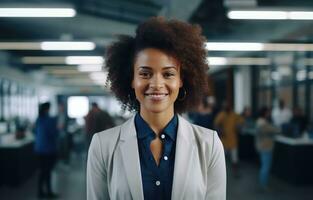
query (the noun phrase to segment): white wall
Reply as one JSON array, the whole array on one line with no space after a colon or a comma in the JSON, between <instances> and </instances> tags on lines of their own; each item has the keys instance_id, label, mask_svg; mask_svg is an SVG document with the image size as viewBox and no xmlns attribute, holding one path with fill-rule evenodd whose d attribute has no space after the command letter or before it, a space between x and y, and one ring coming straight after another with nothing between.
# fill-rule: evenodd
<instances>
[{"instance_id":1,"label":"white wall","mask_svg":"<svg viewBox=\"0 0 313 200\"><path fill-rule=\"evenodd\" d=\"M234 108L235 112L240 113L242 112L244 107L248 106L251 107L251 81L251 75L250 77L251 67L249 66L243 66L235 69L234 76Z\"/></svg>"}]
</instances>

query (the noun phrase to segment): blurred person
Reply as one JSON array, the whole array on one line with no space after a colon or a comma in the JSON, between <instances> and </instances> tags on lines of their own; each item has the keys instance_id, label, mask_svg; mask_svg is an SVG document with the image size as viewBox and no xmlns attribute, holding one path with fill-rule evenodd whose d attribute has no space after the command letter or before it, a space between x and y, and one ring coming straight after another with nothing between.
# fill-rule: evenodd
<instances>
[{"instance_id":1,"label":"blurred person","mask_svg":"<svg viewBox=\"0 0 313 200\"><path fill-rule=\"evenodd\" d=\"M256 148L259 154L260 158L260 163L259 182L262 190L267 190L268 188L268 183L269 177L272 161L272 153L274 146L274 138L275 134L278 134L280 130L276 127L271 124L270 121L270 117L271 113L269 108L267 107L262 107L259 113L259 116L256 123L257 129L257 133L255 139L256 144Z\"/></svg>"},{"instance_id":2,"label":"blurred person","mask_svg":"<svg viewBox=\"0 0 313 200\"><path fill-rule=\"evenodd\" d=\"M243 117L244 121L243 125L242 126L243 129L254 129L255 127L255 121L252 115L252 111L250 107L246 106L243 110L241 116Z\"/></svg>"},{"instance_id":3,"label":"blurred person","mask_svg":"<svg viewBox=\"0 0 313 200\"><path fill-rule=\"evenodd\" d=\"M49 102L39 105L39 115L36 121L35 126L35 151L38 156L39 160L39 169L38 192L38 198L56 198L59 196L53 192L51 183L51 179L52 171L55 165L57 157L57 139L58 135L56 119L50 116L49 117L50 104Z\"/></svg>"},{"instance_id":4,"label":"blurred person","mask_svg":"<svg viewBox=\"0 0 313 200\"><path fill-rule=\"evenodd\" d=\"M272 111L272 118L274 125L278 127L278 128L282 128L282 125L290 122L292 115L290 109L285 106L285 102L281 99L280 99L277 107L276 105Z\"/></svg>"},{"instance_id":5,"label":"blurred person","mask_svg":"<svg viewBox=\"0 0 313 200\"><path fill-rule=\"evenodd\" d=\"M198 108L198 111L192 114L192 120L194 124L210 129L213 129L214 125L214 119L217 113L214 111L216 111L213 103L208 101L207 97L206 99L205 97L202 102L200 104Z\"/></svg>"},{"instance_id":6,"label":"blurred person","mask_svg":"<svg viewBox=\"0 0 313 200\"><path fill-rule=\"evenodd\" d=\"M122 36L108 48L106 59L106 66L109 72L108 79L111 84L112 91L128 110L136 111L135 115L122 125L94 135L90 147L87 168L87 200L122 199L150 200L159 199L165 200L196 199L226 200L226 173L223 147L216 132L190 123L178 114L193 109L201 100L207 86L206 74L207 68L205 42L199 27L175 20L168 21L161 17L153 17L138 26L135 37L129 36Z\"/></svg>"},{"instance_id":7,"label":"blurred person","mask_svg":"<svg viewBox=\"0 0 313 200\"><path fill-rule=\"evenodd\" d=\"M296 106L293 110L293 115L290 122L296 126L297 126L298 132L299 130L299 135L303 134L307 129L308 127L308 120L307 118L303 113L302 109L300 107Z\"/></svg>"},{"instance_id":8,"label":"blurred person","mask_svg":"<svg viewBox=\"0 0 313 200\"><path fill-rule=\"evenodd\" d=\"M240 127L244 122L244 118L234 112L230 104L226 102L224 102L222 108L223 106L222 112L218 113L214 121L214 125L220 134L220 137L224 146L226 153L230 155L232 167L232 172L235 177L239 177L238 164L239 164L238 151L238 132Z\"/></svg>"},{"instance_id":9,"label":"blurred person","mask_svg":"<svg viewBox=\"0 0 313 200\"><path fill-rule=\"evenodd\" d=\"M113 118L105 111L99 108L98 104L94 102L91 105L91 110L90 110L85 118L85 122L87 138L87 147L89 147L90 143L92 138L95 133L100 132L107 129L112 127L115 125L114 122Z\"/></svg>"},{"instance_id":10,"label":"blurred person","mask_svg":"<svg viewBox=\"0 0 313 200\"><path fill-rule=\"evenodd\" d=\"M57 124L58 136L59 140L58 144L59 148L58 147L59 155L60 159L64 161L67 165L69 163L70 151L70 139L66 129L67 125L66 125L67 123L65 111L64 104L60 103L58 105Z\"/></svg>"}]
</instances>

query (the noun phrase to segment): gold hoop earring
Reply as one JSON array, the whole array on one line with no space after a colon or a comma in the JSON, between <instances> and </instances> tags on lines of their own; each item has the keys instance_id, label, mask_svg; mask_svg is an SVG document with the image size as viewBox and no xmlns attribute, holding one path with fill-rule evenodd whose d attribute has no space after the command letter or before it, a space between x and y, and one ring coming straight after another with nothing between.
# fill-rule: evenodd
<instances>
[{"instance_id":1,"label":"gold hoop earring","mask_svg":"<svg viewBox=\"0 0 313 200\"><path fill-rule=\"evenodd\" d=\"M186 89L183 87L182 88L183 92L183 96L181 98L180 96L181 92L179 92L178 99L180 101L184 101L186 97L187 93ZM179 91L181 91L180 89Z\"/></svg>"}]
</instances>

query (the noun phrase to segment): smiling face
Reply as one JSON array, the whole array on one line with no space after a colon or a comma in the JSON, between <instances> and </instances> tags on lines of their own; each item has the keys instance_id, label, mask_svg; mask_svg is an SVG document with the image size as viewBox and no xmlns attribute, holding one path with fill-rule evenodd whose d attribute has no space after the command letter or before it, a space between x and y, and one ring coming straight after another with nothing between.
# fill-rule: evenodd
<instances>
[{"instance_id":1,"label":"smiling face","mask_svg":"<svg viewBox=\"0 0 313 200\"><path fill-rule=\"evenodd\" d=\"M132 82L132 88L134 88L136 97L140 104L140 113L142 116L146 114L157 113L162 113L170 115L174 115L174 103L177 98L179 92L179 88L182 87L182 83L180 73L180 66L178 61L173 57L157 49L152 48L148 48L143 50L138 53L135 59L134 68L134 74Z\"/></svg>"}]
</instances>

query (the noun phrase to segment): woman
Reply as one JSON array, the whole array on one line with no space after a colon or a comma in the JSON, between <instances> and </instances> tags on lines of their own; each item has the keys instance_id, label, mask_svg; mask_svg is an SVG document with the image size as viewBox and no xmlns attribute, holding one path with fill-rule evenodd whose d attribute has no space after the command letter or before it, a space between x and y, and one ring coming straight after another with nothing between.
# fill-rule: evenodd
<instances>
[{"instance_id":1,"label":"woman","mask_svg":"<svg viewBox=\"0 0 313 200\"><path fill-rule=\"evenodd\" d=\"M279 129L274 126L270 124L269 120L271 113L269 108L265 107L263 107L260 111L259 116L256 123L257 128L256 143L256 148L260 156L260 160L261 164L259 175L259 182L262 190L267 190L268 186L268 182L269 176L272 160L272 152L274 145L274 135L278 133L279 133Z\"/></svg>"},{"instance_id":2,"label":"woman","mask_svg":"<svg viewBox=\"0 0 313 200\"><path fill-rule=\"evenodd\" d=\"M200 28L175 20L167 21L162 18L151 18L137 28L135 37L123 36L108 49L106 59L106 66L109 72L108 78L111 84L111 90L127 109L137 111L136 115L120 126L95 134L90 145L87 168L87 199L92 200L112 199L116 200L171 199L175 200L188 199L222 199L226 199L226 179L224 151L216 132L191 124L177 114L196 107L201 100L207 85L206 74L208 67L206 63L206 52Z\"/></svg>"}]
</instances>

